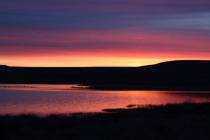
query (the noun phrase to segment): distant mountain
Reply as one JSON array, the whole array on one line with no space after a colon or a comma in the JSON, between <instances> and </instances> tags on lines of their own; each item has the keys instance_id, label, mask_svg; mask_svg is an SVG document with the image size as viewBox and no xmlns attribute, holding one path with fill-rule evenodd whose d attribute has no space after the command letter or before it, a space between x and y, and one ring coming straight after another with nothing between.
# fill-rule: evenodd
<instances>
[{"instance_id":1,"label":"distant mountain","mask_svg":"<svg viewBox=\"0 0 210 140\"><path fill-rule=\"evenodd\" d=\"M45 68L15 67L0 66L0 83L27 83L68 84L81 84L88 85L92 88L99 89L146 89L175 90L210 90L210 61L192 60L182 60L178 61L170 61L157 64L153 65L138 67L91 67L81 68L77 67L69 68Z\"/></svg>"}]
</instances>

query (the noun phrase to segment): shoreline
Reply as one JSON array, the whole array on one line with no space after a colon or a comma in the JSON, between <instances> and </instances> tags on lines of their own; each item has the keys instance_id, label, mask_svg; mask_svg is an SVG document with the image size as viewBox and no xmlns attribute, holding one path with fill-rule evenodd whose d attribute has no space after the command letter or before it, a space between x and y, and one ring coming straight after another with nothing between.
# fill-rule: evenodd
<instances>
[{"instance_id":1,"label":"shoreline","mask_svg":"<svg viewBox=\"0 0 210 140\"><path fill-rule=\"evenodd\" d=\"M31 116L39 118L47 118L52 116L61 117L69 117L69 118L77 116L79 117L84 116L88 116L86 117L92 116L103 115L114 114L130 112L138 111L141 113L150 112L164 109L165 108L169 109L172 108L182 109L184 107L186 110L185 106L190 112L190 109L194 108L198 109L200 107L208 107L210 108L210 102L205 102L197 103L189 101L190 102L186 101L187 102L179 103L174 103L155 105L151 104L145 105L134 104L130 104L124 107L118 108L107 108L100 110L102 111L94 112L86 112L60 113L47 114L43 115L31 113L29 113L23 114L25 113L19 114L0 114L0 118L5 117L14 117ZM209 111L210 114L210 109ZM193 113L193 110L192 111Z\"/></svg>"}]
</instances>

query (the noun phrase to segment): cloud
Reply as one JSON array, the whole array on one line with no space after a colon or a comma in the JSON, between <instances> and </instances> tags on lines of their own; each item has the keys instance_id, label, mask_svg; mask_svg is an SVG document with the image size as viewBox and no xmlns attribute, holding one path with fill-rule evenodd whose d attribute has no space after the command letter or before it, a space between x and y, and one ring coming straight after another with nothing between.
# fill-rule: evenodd
<instances>
[{"instance_id":1,"label":"cloud","mask_svg":"<svg viewBox=\"0 0 210 140\"><path fill-rule=\"evenodd\" d=\"M128 30L101 30L79 31L64 31L60 32L54 31L35 31L31 32L26 30L22 32L18 29L15 34L13 30L8 34L0 37L0 51L1 55L7 55L16 53L17 55L34 54L46 53L63 52L101 52L112 51L116 53L126 53L139 52L139 54L148 52L155 53L173 52L180 53L203 52L210 52L209 44L210 46L209 36L199 35L182 34L177 33L171 34L163 32L141 32L137 31L135 32Z\"/></svg>"},{"instance_id":2,"label":"cloud","mask_svg":"<svg viewBox=\"0 0 210 140\"><path fill-rule=\"evenodd\" d=\"M157 19L152 19L154 20L149 23L148 21L148 24L157 28L164 29L169 29L183 31L190 31L201 32L210 33L210 11L208 12L191 13L187 14L180 14L163 16Z\"/></svg>"},{"instance_id":3,"label":"cloud","mask_svg":"<svg viewBox=\"0 0 210 140\"><path fill-rule=\"evenodd\" d=\"M1 2L0 9L0 27L12 27L40 29L59 30L67 29L71 30L102 29L130 28L135 27L136 29L140 28L144 28L148 29L152 28L154 30L159 28L161 24L165 26L167 30L174 29L181 26L177 24L185 23L187 27L191 26L191 14L207 13L210 12L210 0L178 0L174 1L168 0L103 0L38 0L6 0ZM206 16L201 19L193 19L193 21L200 22L200 28L205 26L201 22L207 23ZM181 19L176 18L180 15ZM192 28L196 28L194 25ZM163 30L165 28L160 28ZM183 20L186 18L187 20Z\"/></svg>"}]
</instances>

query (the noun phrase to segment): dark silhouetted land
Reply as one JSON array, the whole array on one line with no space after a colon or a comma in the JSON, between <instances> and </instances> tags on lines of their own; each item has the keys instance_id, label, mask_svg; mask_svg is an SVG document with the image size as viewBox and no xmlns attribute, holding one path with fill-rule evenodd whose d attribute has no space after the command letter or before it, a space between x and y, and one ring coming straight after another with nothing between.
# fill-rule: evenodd
<instances>
[{"instance_id":1,"label":"dark silhouetted land","mask_svg":"<svg viewBox=\"0 0 210 140\"><path fill-rule=\"evenodd\" d=\"M90 88L97 89L112 89L110 90L118 89L125 90L132 89L141 89L170 90L210 90L210 61L188 60L184 60L182 61L172 61L160 63L158 64L140 67L87 67L81 68L77 67L65 68L44 68L38 67L34 68L30 67L16 67L0 66L0 83L32 84L78 84L90 86Z\"/></svg>"},{"instance_id":2,"label":"dark silhouetted land","mask_svg":"<svg viewBox=\"0 0 210 140\"><path fill-rule=\"evenodd\" d=\"M75 114L70 116L66 115L53 115L45 117L39 117L32 115L8 116L0 116L0 131L1 133L0 138L3 140L44 140L48 139L53 140L137 140L141 139L146 140L210 140L210 103L195 104L189 103L178 105L154 106L149 106L142 108L120 109L105 109L106 113L90 114ZM132 108L132 105L128 106Z\"/></svg>"}]
</instances>

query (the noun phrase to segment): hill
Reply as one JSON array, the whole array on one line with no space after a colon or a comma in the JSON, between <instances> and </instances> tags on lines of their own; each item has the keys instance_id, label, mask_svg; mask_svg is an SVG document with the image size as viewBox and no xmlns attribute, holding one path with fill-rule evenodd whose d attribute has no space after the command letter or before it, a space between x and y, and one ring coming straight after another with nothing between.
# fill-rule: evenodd
<instances>
[{"instance_id":1,"label":"hill","mask_svg":"<svg viewBox=\"0 0 210 140\"><path fill-rule=\"evenodd\" d=\"M38 67L34 68L30 67L14 67L0 66L0 83L19 83L17 84L25 83L36 84L40 83L45 84L78 84L87 85L91 88L98 89L144 89L175 90L210 90L210 61L192 60L183 60L181 61L172 61L160 63L158 64L140 67L80 67L59 68L45 67L47 68Z\"/></svg>"}]
</instances>

